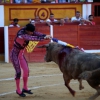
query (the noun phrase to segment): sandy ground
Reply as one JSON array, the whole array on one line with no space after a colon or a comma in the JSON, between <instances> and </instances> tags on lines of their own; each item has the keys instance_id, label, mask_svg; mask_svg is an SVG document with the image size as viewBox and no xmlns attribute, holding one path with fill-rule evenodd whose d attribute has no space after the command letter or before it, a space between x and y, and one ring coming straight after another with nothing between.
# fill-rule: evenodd
<instances>
[{"instance_id":1,"label":"sandy ground","mask_svg":"<svg viewBox=\"0 0 100 100\"><path fill-rule=\"evenodd\" d=\"M70 84L70 85L76 92L76 96L74 97L69 93L68 89L64 86L64 82L63 79L62 74L59 69L57 65L55 63L51 62L52 63L29 63L30 73L29 81L28 85L31 90L32 88L32 92L34 92L34 94L32 95L27 95L27 96L23 98L24 97L20 97L15 93L16 87L15 89L14 72L15 72L13 67L11 63L7 64L8 63L0 63L0 100L32 100L87 100L87 98L93 95L96 91L92 88L90 87L86 81L83 81L83 84L85 88L83 90L79 90L79 84L77 80L72 80ZM95 100L100 100L100 95L99 97ZM22 79L21 81L21 88L22 86Z\"/></svg>"}]
</instances>

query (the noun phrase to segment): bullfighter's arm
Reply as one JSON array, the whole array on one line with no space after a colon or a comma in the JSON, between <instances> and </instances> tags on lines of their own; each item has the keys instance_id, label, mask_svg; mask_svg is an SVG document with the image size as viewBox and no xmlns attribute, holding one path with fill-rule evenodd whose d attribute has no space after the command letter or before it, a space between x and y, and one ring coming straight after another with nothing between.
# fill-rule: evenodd
<instances>
[{"instance_id":1,"label":"bullfighter's arm","mask_svg":"<svg viewBox=\"0 0 100 100\"><path fill-rule=\"evenodd\" d=\"M45 37L47 35L39 32L34 31L36 32L33 33L33 36L40 36Z\"/></svg>"},{"instance_id":2,"label":"bullfighter's arm","mask_svg":"<svg viewBox=\"0 0 100 100\"><path fill-rule=\"evenodd\" d=\"M53 38L52 37L52 36L44 34L40 32L36 32L36 30L33 34L33 36L38 36L42 38L49 39Z\"/></svg>"},{"instance_id":3,"label":"bullfighter's arm","mask_svg":"<svg viewBox=\"0 0 100 100\"><path fill-rule=\"evenodd\" d=\"M49 39L53 38L49 35L41 36L31 36L27 34L23 35L20 36L20 37L26 40L33 41L40 41L45 39Z\"/></svg>"},{"instance_id":4,"label":"bullfighter's arm","mask_svg":"<svg viewBox=\"0 0 100 100\"><path fill-rule=\"evenodd\" d=\"M39 41L44 40L44 37L36 36L31 36L27 34L23 35L20 36L20 37L26 40L33 41Z\"/></svg>"}]
</instances>

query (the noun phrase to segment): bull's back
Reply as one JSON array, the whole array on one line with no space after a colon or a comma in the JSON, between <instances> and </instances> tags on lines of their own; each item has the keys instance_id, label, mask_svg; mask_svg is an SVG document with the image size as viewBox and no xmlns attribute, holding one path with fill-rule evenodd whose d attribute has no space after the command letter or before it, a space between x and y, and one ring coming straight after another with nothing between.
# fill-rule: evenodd
<instances>
[{"instance_id":1,"label":"bull's back","mask_svg":"<svg viewBox=\"0 0 100 100\"><path fill-rule=\"evenodd\" d=\"M70 63L72 63L70 67L72 66L75 67L75 70L76 68L82 71L88 70L87 71L94 70L94 69L97 69L100 68L100 56L96 54L86 53L85 52L78 53L73 55L73 57L70 57L69 61L70 60ZM70 59L71 59L71 60Z\"/></svg>"}]
</instances>

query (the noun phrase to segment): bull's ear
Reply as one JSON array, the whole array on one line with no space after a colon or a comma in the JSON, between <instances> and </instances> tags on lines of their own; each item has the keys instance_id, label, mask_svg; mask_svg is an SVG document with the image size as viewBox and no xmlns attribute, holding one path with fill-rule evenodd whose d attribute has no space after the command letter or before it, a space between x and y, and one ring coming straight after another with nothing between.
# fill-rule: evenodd
<instances>
[{"instance_id":1,"label":"bull's ear","mask_svg":"<svg viewBox=\"0 0 100 100\"><path fill-rule=\"evenodd\" d=\"M46 48L50 45L48 44L43 45L37 46L37 48Z\"/></svg>"}]
</instances>

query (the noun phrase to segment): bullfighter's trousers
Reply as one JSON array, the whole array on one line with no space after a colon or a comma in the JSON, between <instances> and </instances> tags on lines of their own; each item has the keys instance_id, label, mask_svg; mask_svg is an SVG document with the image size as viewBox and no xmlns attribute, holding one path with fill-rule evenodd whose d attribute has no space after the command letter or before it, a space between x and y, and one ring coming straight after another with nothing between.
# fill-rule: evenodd
<instances>
[{"instance_id":1,"label":"bullfighter's trousers","mask_svg":"<svg viewBox=\"0 0 100 100\"><path fill-rule=\"evenodd\" d=\"M17 90L20 91L20 85L19 87L21 74L21 68L23 71L23 84L24 82L23 88L27 90L28 88L27 87L27 83L29 74L29 70L27 62L23 54L24 53L24 49L18 49L17 47L13 47L13 48L10 54L10 58L13 65L16 73L15 76Z\"/></svg>"}]
</instances>

